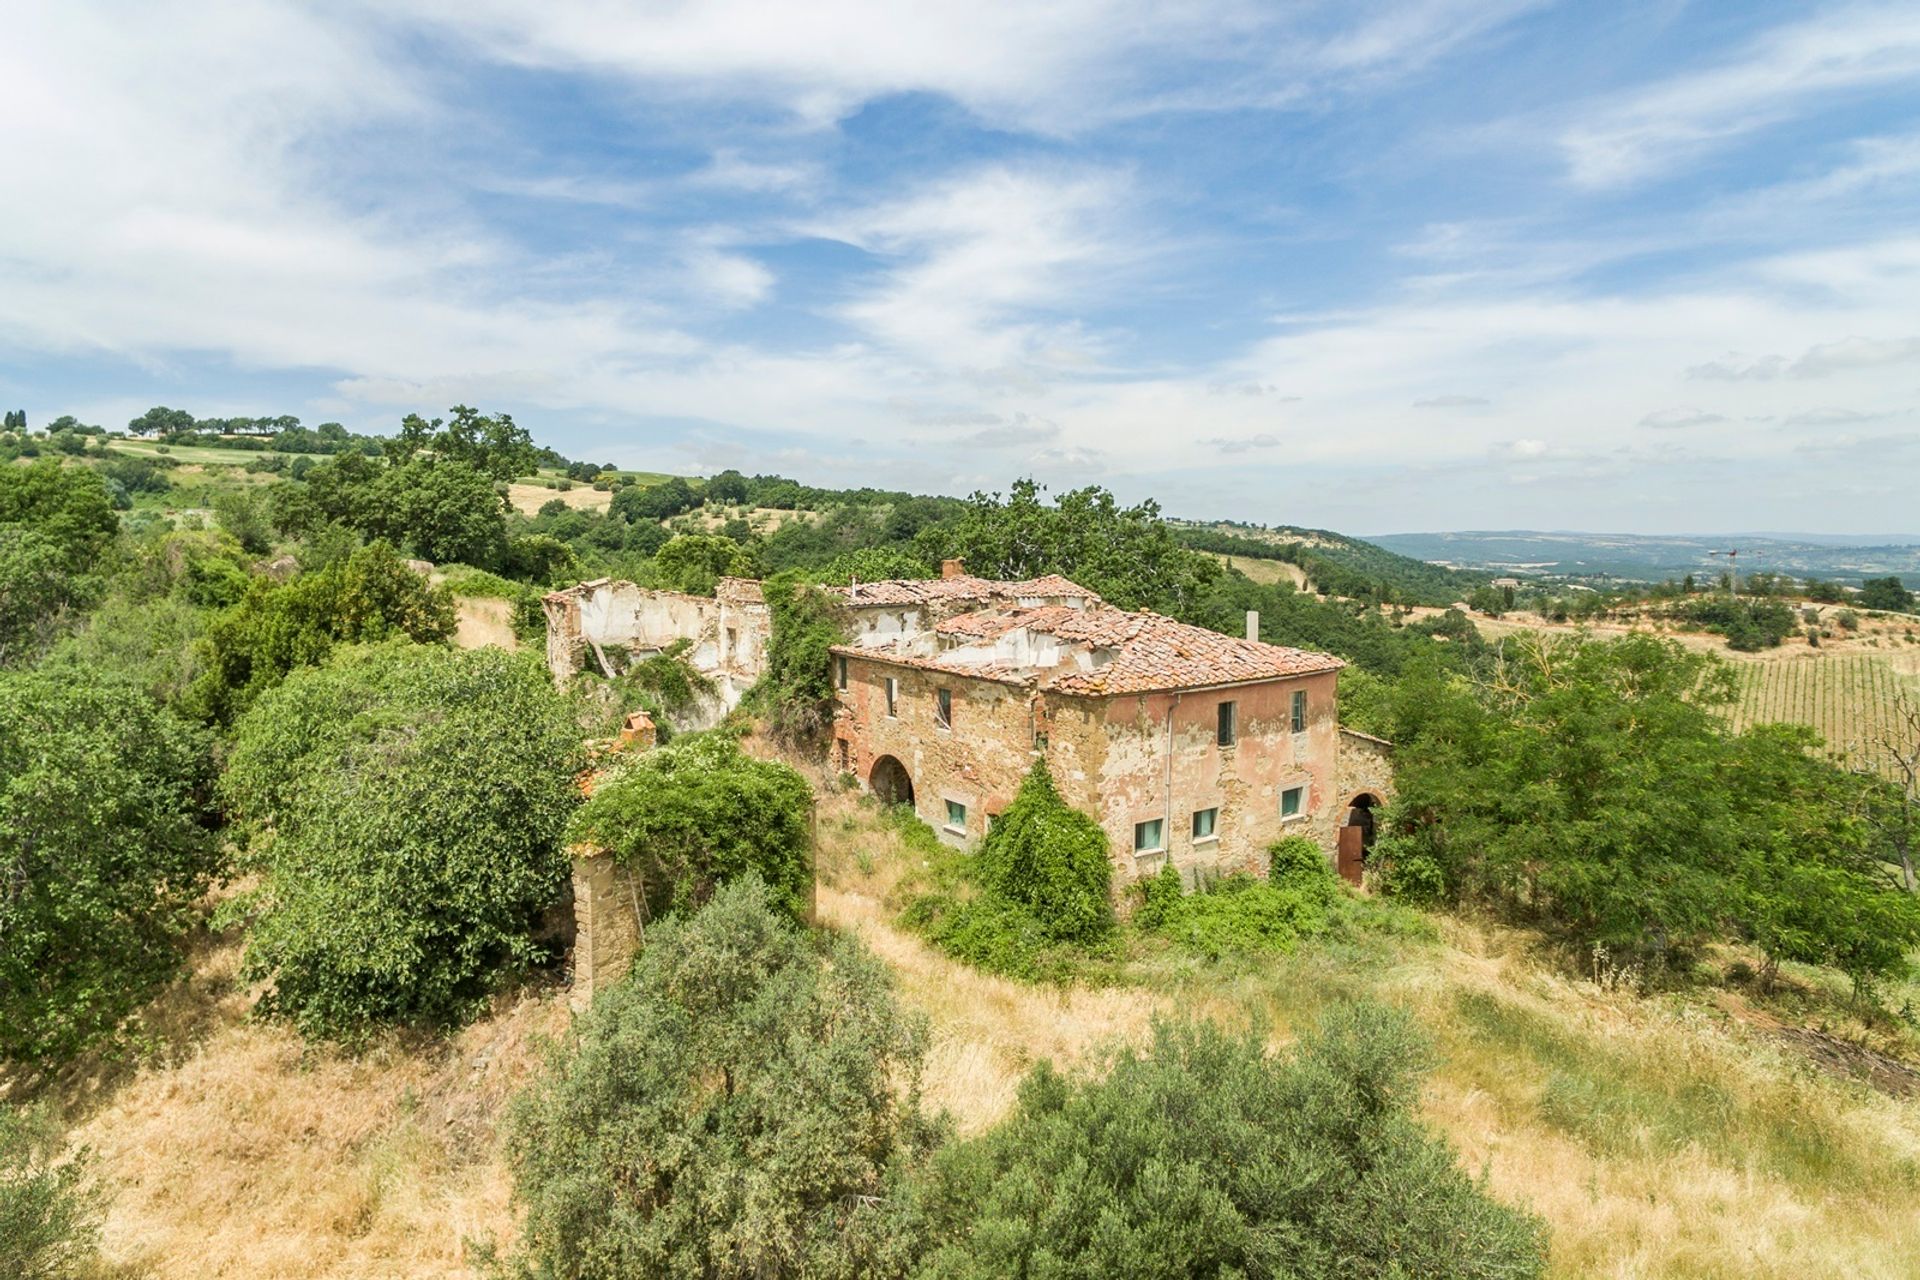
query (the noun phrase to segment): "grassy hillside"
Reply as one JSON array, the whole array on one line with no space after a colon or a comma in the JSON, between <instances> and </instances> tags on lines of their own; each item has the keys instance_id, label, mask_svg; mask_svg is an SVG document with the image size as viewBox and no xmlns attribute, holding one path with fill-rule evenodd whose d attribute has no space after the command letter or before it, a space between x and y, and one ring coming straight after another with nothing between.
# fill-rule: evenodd
<instances>
[{"instance_id":1,"label":"grassy hillside","mask_svg":"<svg viewBox=\"0 0 1920 1280\"><path fill-rule=\"evenodd\" d=\"M1285 526L1265 527L1226 522L1170 521L1186 544L1223 556L1282 561L1299 567L1317 591L1351 598L1368 594L1408 604L1448 605L1489 581L1489 575L1437 566L1354 537L1329 531Z\"/></svg>"},{"instance_id":2,"label":"grassy hillside","mask_svg":"<svg viewBox=\"0 0 1920 1280\"><path fill-rule=\"evenodd\" d=\"M1842 994L1795 969L1768 1004L1754 991L1645 998L1603 964L1578 979L1536 955L1528 935L1452 918L1412 916L1417 929L1317 944L1256 964L1165 957L1131 969L1118 985L1062 991L986 976L952 962L895 925L899 886L919 857L869 803L841 794L823 797L819 814L822 924L861 936L892 968L904 998L929 1018L928 1098L975 1134L1007 1113L1025 1069L1041 1057L1084 1070L1113 1039L1142 1040L1154 1015L1264 1020L1281 1043L1338 997L1370 995L1409 1009L1435 1040L1441 1059L1423 1106L1499 1198L1539 1211L1552 1226L1552 1274L1562 1277L1903 1277L1920 1273L1920 1240L1910 1208L1920 1172L1920 1117L1912 1073L1873 1055L1872 1047L1914 1049L1914 1032L1857 1024ZM538 1070L538 1040L565 1025L565 998L554 987L526 989L453 1038L389 1036L358 1057L302 1043L286 1028L247 1017L251 993L235 981L236 939L208 935L195 952L193 975L150 1009L137 1064L96 1063L66 1080L62 1094L111 1198L104 1244L120 1272L157 1278L476 1276L475 1241L510 1238L516 1223L496 1127L504 1102ZM1829 1033L1792 1029L1786 1022L1824 1022Z\"/></svg>"}]
</instances>

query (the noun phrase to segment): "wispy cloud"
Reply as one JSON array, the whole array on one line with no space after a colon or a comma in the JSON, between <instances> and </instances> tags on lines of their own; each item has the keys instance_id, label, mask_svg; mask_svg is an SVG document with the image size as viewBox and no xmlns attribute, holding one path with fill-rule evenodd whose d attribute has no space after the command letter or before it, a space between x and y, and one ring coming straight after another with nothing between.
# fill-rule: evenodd
<instances>
[{"instance_id":1,"label":"wispy cloud","mask_svg":"<svg viewBox=\"0 0 1920 1280\"><path fill-rule=\"evenodd\" d=\"M1698 152L1779 123L1833 96L1920 77L1920 11L1907 3L1841 8L1766 32L1729 59L1708 68L1684 72L1653 86L1602 102L1563 132L1560 140L1573 181L1588 188L1620 186L1663 173Z\"/></svg>"},{"instance_id":2,"label":"wispy cloud","mask_svg":"<svg viewBox=\"0 0 1920 1280\"><path fill-rule=\"evenodd\" d=\"M1672 429L1689 428L1727 422L1725 415L1690 407L1682 407L1655 411L1642 417L1639 422L1640 426L1661 429Z\"/></svg>"}]
</instances>

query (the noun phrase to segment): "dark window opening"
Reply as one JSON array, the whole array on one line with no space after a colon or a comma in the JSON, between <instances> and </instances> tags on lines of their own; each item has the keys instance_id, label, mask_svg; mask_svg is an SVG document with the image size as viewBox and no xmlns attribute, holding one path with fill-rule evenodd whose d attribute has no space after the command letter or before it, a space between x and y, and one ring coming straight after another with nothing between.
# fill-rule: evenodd
<instances>
[{"instance_id":1,"label":"dark window opening","mask_svg":"<svg viewBox=\"0 0 1920 1280\"><path fill-rule=\"evenodd\" d=\"M1217 732L1217 744L1223 747L1232 746L1236 740L1237 720L1237 704L1233 701L1222 701L1218 707Z\"/></svg>"}]
</instances>

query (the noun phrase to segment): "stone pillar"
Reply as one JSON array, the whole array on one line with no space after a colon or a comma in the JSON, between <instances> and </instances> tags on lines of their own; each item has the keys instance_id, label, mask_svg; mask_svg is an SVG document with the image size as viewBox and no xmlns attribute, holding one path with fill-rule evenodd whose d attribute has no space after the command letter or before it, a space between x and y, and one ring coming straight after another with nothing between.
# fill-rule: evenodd
<instances>
[{"instance_id":1,"label":"stone pillar","mask_svg":"<svg viewBox=\"0 0 1920 1280\"><path fill-rule=\"evenodd\" d=\"M576 926L570 1003L576 1011L588 1007L596 991L605 989L627 973L638 950L639 932L636 910L637 897L629 875L618 868L611 853L595 846L579 845L570 849Z\"/></svg>"}]
</instances>

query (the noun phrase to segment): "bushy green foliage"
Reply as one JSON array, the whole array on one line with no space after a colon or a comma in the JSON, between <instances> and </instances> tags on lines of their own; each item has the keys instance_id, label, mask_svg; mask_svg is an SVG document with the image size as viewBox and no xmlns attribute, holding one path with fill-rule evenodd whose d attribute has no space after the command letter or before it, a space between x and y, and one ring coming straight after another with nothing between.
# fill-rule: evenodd
<instances>
[{"instance_id":1,"label":"bushy green foliage","mask_svg":"<svg viewBox=\"0 0 1920 1280\"><path fill-rule=\"evenodd\" d=\"M1108 490L1093 486L1063 493L1052 504L1044 500L1040 486L1029 478L1016 481L1006 497L976 492L957 521L927 530L920 541L928 559L961 556L969 572L988 578L1025 579L1058 572L1097 592L1118 607L1151 607L1177 615L1222 575L1217 560L1178 544L1153 501L1122 509Z\"/></svg>"},{"instance_id":2,"label":"bushy green foliage","mask_svg":"<svg viewBox=\"0 0 1920 1280\"><path fill-rule=\"evenodd\" d=\"M1778 600L1709 595L1688 599L1676 608L1679 614L1689 621L1725 636L1731 649L1750 652L1779 645L1796 627L1793 610Z\"/></svg>"},{"instance_id":3,"label":"bushy green foliage","mask_svg":"<svg viewBox=\"0 0 1920 1280\"><path fill-rule=\"evenodd\" d=\"M1013 802L1000 814L981 843L977 857L979 880L988 892L1030 912L1040 923L1044 936L1055 942L1093 942L1109 933L1115 925L1111 899L1111 869L1105 832L1093 818L1066 805L1059 795L1044 759L1035 761Z\"/></svg>"},{"instance_id":4,"label":"bushy green foliage","mask_svg":"<svg viewBox=\"0 0 1920 1280\"><path fill-rule=\"evenodd\" d=\"M0 1272L13 1280L64 1280L79 1274L95 1256L102 1203L100 1192L86 1184L88 1165L85 1152L63 1159L61 1137L50 1111L0 1104Z\"/></svg>"},{"instance_id":5,"label":"bushy green foliage","mask_svg":"<svg viewBox=\"0 0 1920 1280\"><path fill-rule=\"evenodd\" d=\"M202 659L205 669L187 700L192 711L215 723L230 723L261 695L296 669L321 663L337 644L378 642L401 635L422 644L442 644L453 636L457 622L450 593L431 586L384 543L373 543L354 551L345 559L281 585L256 578L239 604L223 613L208 626Z\"/></svg>"},{"instance_id":6,"label":"bushy green foliage","mask_svg":"<svg viewBox=\"0 0 1920 1280\"><path fill-rule=\"evenodd\" d=\"M720 577L747 577L753 574L753 563L742 546L727 537L703 534L681 534L673 537L655 552L654 559L659 585L668 589L702 595L712 595Z\"/></svg>"},{"instance_id":7,"label":"bushy green foliage","mask_svg":"<svg viewBox=\"0 0 1920 1280\"><path fill-rule=\"evenodd\" d=\"M1864 579L1858 599L1861 606L1870 609L1901 612L1913 610L1914 604L1914 595L1896 575L1885 577Z\"/></svg>"},{"instance_id":8,"label":"bushy green foliage","mask_svg":"<svg viewBox=\"0 0 1920 1280\"><path fill-rule=\"evenodd\" d=\"M253 916L244 962L247 975L274 983L266 1004L310 1034L351 1039L380 1022L440 1023L461 1020L504 978L542 954L531 935L537 916L562 894L570 869L560 836L578 800L575 777L583 763L577 728L542 665L531 656L394 644L340 650L325 667L301 670L261 698L241 720L221 792L253 838L245 864L262 875L261 889L243 905Z\"/></svg>"},{"instance_id":9,"label":"bushy green foliage","mask_svg":"<svg viewBox=\"0 0 1920 1280\"><path fill-rule=\"evenodd\" d=\"M453 462L482 474L490 481L506 482L533 472L540 461L529 432L516 424L508 413L485 415L470 407L459 404L450 410L450 419L424 419L415 413L404 417L399 433L383 443L388 457L401 464L424 456L436 462Z\"/></svg>"},{"instance_id":10,"label":"bushy green foliage","mask_svg":"<svg viewBox=\"0 0 1920 1280\"><path fill-rule=\"evenodd\" d=\"M898 579L920 579L935 576L935 569L922 557L907 550L891 547L863 547L840 554L811 576L823 584L844 586L854 582L871 582Z\"/></svg>"},{"instance_id":11,"label":"bushy green foliage","mask_svg":"<svg viewBox=\"0 0 1920 1280\"><path fill-rule=\"evenodd\" d=\"M431 562L459 562L490 569L501 567L507 551L505 503L487 472L460 460L417 458L402 465L387 467L370 486L365 514L356 526L367 536L388 540Z\"/></svg>"},{"instance_id":12,"label":"bushy green foliage","mask_svg":"<svg viewBox=\"0 0 1920 1280\"><path fill-rule=\"evenodd\" d=\"M73 574L90 571L120 528L105 480L94 468L62 465L49 459L30 466L0 466L0 527L17 526L32 530L58 550L63 569Z\"/></svg>"},{"instance_id":13,"label":"bushy green foliage","mask_svg":"<svg viewBox=\"0 0 1920 1280\"><path fill-rule=\"evenodd\" d=\"M1335 876L1325 853L1317 842L1308 836L1297 834L1284 837L1268 848L1268 881L1276 887L1294 887L1330 897L1336 890Z\"/></svg>"},{"instance_id":14,"label":"bushy green foliage","mask_svg":"<svg viewBox=\"0 0 1920 1280\"><path fill-rule=\"evenodd\" d=\"M1289 951L1299 939L1326 931L1338 892L1323 855L1309 842L1318 872L1276 861L1275 870L1281 872L1270 884L1244 874L1231 875L1190 894L1184 893L1180 873L1169 863L1142 887L1143 898L1132 919L1135 926L1171 940L1209 960L1235 955Z\"/></svg>"},{"instance_id":15,"label":"bushy green foliage","mask_svg":"<svg viewBox=\"0 0 1920 1280\"><path fill-rule=\"evenodd\" d=\"M846 639L844 612L834 597L801 580L797 574L786 573L763 582L763 593L770 612L771 634L767 650L765 675L754 693L753 703L766 717L775 736L791 744L814 743L831 722L834 698L831 647Z\"/></svg>"},{"instance_id":16,"label":"bushy green foliage","mask_svg":"<svg viewBox=\"0 0 1920 1280\"><path fill-rule=\"evenodd\" d=\"M770 900L792 916L803 917L811 907L811 790L802 777L788 766L747 756L733 737L716 732L693 735L621 762L573 817L567 833L568 841L592 843L608 850L636 875L651 915L696 907L712 896L720 885L752 874L765 883Z\"/></svg>"},{"instance_id":17,"label":"bushy green foliage","mask_svg":"<svg viewBox=\"0 0 1920 1280\"><path fill-rule=\"evenodd\" d=\"M1536 639L1508 646L1507 658L1484 685L1430 678L1406 681L1398 696L1396 829L1380 849L1391 891L1419 899L1435 892L1494 903L1581 946L1603 943L1617 956L1679 966L1708 941L1753 940L1777 958L1819 959L1866 978L1899 965L1899 953L1920 941L1920 903L1891 879L1873 828L1859 819L1862 783L1816 757L1810 732L1776 725L1732 734L1717 711L1731 696L1731 674L1712 658L1648 635L1609 641Z\"/></svg>"},{"instance_id":18,"label":"bushy green foliage","mask_svg":"<svg viewBox=\"0 0 1920 1280\"><path fill-rule=\"evenodd\" d=\"M631 522L658 522L700 506L700 499L682 477L671 477L660 483L643 487L637 486L622 489L615 494L610 505L611 512Z\"/></svg>"},{"instance_id":19,"label":"bushy green foliage","mask_svg":"<svg viewBox=\"0 0 1920 1280\"><path fill-rule=\"evenodd\" d=\"M1029 980L1066 980L1082 974L1088 961L1114 958L1119 942L1109 893L1111 872L1104 831L1092 819L1068 807L1058 795L1043 760L1029 774L1013 804L996 819L976 854L968 857L942 847L926 832L932 883L909 904L901 920L952 957L980 969Z\"/></svg>"},{"instance_id":20,"label":"bushy green foliage","mask_svg":"<svg viewBox=\"0 0 1920 1280\"><path fill-rule=\"evenodd\" d=\"M943 1150L918 1193L915 1229L934 1246L917 1276L971 1280L1015 1276L1244 1277L1516 1280L1545 1271L1545 1229L1535 1218L1495 1202L1461 1171L1449 1146L1423 1129L1414 1113L1429 1052L1404 1016L1375 1005L1342 1005L1286 1059L1269 1055L1258 1030L1235 1037L1210 1024L1157 1024L1150 1050L1119 1049L1104 1076L1069 1080L1044 1063L1024 1081L1015 1115L980 1138Z\"/></svg>"},{"instance_id":21,"label":"bushy green foliage","mask_svg":"<svg viewBox=\"0 0 1920 1280\"><path fill-rule=\"evenodd\" d=\"M722 889L696 914L656 925L629 979L600 996L553 1056L549 1073L517 1101L509 1117L507 1151L527 1225L511 1273L541 1280L603 1280L642 1275L714 1277L862 1277L900 1274L907 1241L889 1238L884 1202L938 1133L920 1114L918 1088L925 1033L894 1001L886 968L853 940L838 934L812 939L796 929L782 899L750 876Z\"/></svg>"},{"instance_id":22,"label":"bushy green foliage","mask_svg":"<svg viewBox=\"0 0 1920 1280\"><path fill-rule=\"evenodd\" d=\"M180 964L179 940L188 923L190 904L204 891L217 867L217 850L202 822L212 770L207 736L160 709L131 679L82 669L49 667L18 673L0 672L0 930L0 1059L44 1068L110 1035Z\"/></svg>"}]
</instances>

